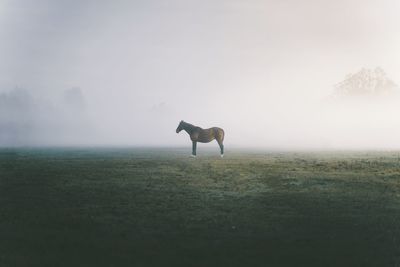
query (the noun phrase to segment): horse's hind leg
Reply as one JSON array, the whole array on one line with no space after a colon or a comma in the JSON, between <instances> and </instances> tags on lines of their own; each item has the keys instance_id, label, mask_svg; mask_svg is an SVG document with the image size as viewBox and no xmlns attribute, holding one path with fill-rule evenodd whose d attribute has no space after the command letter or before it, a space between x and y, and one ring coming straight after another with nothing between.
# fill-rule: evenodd
<instances>
[{"instance_id":1,"label":"horse's hind leg","mask_svg":"<svg viewBox=\"0 0 400 267\"><path fill-rule=\"evenodd\" d=\"M221 157L225 156L224 155L224 148L223 141L219 139L217 139L218 145L219 143L221 153Z\"/></svg>"}]
</instances>

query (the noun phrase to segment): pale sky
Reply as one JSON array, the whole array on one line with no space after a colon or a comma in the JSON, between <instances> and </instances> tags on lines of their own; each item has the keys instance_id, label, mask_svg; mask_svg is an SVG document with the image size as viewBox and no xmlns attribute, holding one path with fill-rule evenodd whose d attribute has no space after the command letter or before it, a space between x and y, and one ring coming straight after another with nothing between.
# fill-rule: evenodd
<instances>
[{"instance_id":1,"label":"pale sky","mask_svg":"<svg viewBox=\"0 0 400 267\"><path fill-rule=\"evenodd\" d=\"M362 112L342 108L326 110L322 100L332 93L333 85L342 80L347 73L354 73L364 67L369 68L382 67L393 81L400 84L400 2L393 0L353 0L321 1L314 0L218 1L104 1L0 0L0 92L3 98L0 120L0 145L82 144L119 145L191 145L185 134L176 135L175 129L181 119L203 127L220 126L226 130L227 145L293 148L400 148L400 125L397 121L397 109L365 106ZM77 97L84 99L85 107L78 111L62 99L73 88L78 88ZM16 87L29 95L25 101L34 103L24 114L14 100L25 93L12 94Z\"/></svg>"}]
</instances>

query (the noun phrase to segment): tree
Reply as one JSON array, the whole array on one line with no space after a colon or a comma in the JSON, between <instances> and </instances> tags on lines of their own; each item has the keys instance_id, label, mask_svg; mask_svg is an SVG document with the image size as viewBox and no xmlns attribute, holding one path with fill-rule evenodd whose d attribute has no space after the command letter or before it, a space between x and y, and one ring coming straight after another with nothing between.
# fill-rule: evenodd
<instances>
[{"instance_id":1,"label":"tree","mask_svg":"<svg viewBox=\"0 0 400 267\"><path fill-rule=\"evenodd\" d=\"M396 90L397 86L393 81L389 79L383 69L379 67L373 69L375 70L363 68L358 72L354 74L347 74L344 80L335 85L334 97L355 96L368 95L387 95L392 93Z\"/></svg>"}]
</instances>

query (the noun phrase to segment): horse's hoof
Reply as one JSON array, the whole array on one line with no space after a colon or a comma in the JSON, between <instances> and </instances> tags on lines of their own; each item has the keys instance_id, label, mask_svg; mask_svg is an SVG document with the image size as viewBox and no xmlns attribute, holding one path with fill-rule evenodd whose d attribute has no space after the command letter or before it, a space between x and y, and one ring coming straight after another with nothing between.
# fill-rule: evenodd
<instances>
[{"instance_id":1,"label":"horse's hoof","mask_svg":"<svg viewBox=\"0 0 400 267\"><path fill-rule=\"evenodd\" d=\"M224 154L221 154L221 158L225 157L224 156Z\"/></svg>"},{"instance_id":2,"label":"horse's hoof","mask_svg":"<svg viewBox=\"0 0 400 267\"><path fill-rule=\"evenodd\" d=\"M196 158L196 155L190 155L190 157L195 158Z\"/></svg>"}]
</instances>

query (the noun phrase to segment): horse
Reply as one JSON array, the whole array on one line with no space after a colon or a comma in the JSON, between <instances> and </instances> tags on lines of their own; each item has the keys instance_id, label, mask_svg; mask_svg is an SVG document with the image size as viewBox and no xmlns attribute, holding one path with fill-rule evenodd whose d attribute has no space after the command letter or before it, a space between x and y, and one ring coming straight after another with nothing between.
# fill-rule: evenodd
<instances>
[{"instance_id":1,"label":"horse","mask_svg":"<svg viewBox=\"0 0 400 267\"><path fill-rule=\"evenodd\" d=\"M192 142L192 157L196 157L197 142L208 143L216 139L217 142L220 148L221 158L224 156L224 147L223 143L224 137L224 131L222 128L214 127L206 129L193 125L182 120L179 124L176 130L176 134L183 130L185 130L189 135Z\"/></svg>"}]
</instances>

